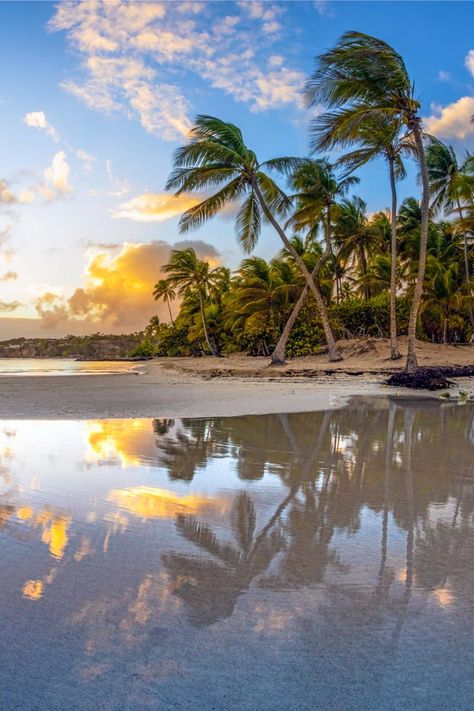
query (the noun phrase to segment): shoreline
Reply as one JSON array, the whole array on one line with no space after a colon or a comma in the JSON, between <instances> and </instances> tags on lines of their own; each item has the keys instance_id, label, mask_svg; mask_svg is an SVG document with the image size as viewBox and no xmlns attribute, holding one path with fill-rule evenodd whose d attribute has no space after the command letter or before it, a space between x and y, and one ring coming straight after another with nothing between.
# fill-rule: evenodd
<instances>
[{"instance_id":1,"label":"shoreline","mask_svg":"<svg viewBox=\"0 0 474 711\"><path fill-rule=\"evenodd\" d=\"M269 357L254 358L239 354L224 357L180 358L154 359L140 365L141 373L132 370L117 374L82 374L79 378L74 375L3 375L0 379L0 419L66 419L197 418L316 411L340 407L356 396L391 396L440 400L438 395L430 391L388 386L385 382L390 373L403 371L404 359L394 363L388 356L389 341L380 339L360 339L343 342L344 361L330 364L326 355L310 356L296 359L283 366L269 367ZM464 366L473 365L474 347L435 346L420 342L416 348L421 367ZM456 390L464 390L474 398L474 378L456 378Z\"/></svg>"},{"instance_id":2,"label":"shoreline","mask_svg":"<svg viewBox=\"0 0 474 711\"><path fill-rule=\"evenodd\" d=\"M180 373L153 361L146 374L134 378L132 374L82 376L78 379L74 376L6 376L0 379L0 419L49 419L54 420L75 419L190 418L219 417L317 411L342 407L354 396L392 396L422 399L439 399L432 392L389 387L380 382L383 376L359 376L354 379L349 376L339 375L316 378L275 378L271 380L238 377L209 379L191 373Z\"/></svg>"}]
</instances>

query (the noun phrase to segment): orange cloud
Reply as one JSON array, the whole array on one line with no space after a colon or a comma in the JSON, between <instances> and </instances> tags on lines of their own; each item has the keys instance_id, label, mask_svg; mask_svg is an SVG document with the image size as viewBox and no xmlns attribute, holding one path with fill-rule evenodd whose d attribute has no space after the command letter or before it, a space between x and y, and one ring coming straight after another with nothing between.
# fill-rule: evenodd
<instances>
[{"instance_id":1,"label":"orange cloud","mask_svg":"<svg viewBox=\"0 0 474 711\"><path fill-rule=\"evenodd\" d=\"M156 314L164 320L168 319L166 306L153 300L152 293L154 284L164 276L160 268L170 259L171 249L193 247L200 258L218 261L219 254L213 246L199 240L184 240L173 245L160 241L155 241L148 243L125 243L120 252L101 251L93 253L86 268L83 287L77 288L69 298L53 293L51 289L36 298L35 307L45 329L52 329L63 323L65 327L89 324L91 328L115 332L133 331L143 329L151 317Z\"/></svg>"},{"instance_id":2,"label":"orange cloud","mask_svg":"<svg viewBox=\"0 0 474 711\"><path fill-rule=\"evenodd\" d=\"M111 490L108 500L136 516L144 519L157 518L167 519L172 518L179 514L186 515L195 515L217 511L223 513L229 508L227 499L207 497L199 494L193 494L182 496L170 490L153 487L140 486L125 489Z\"/></svg>"},{"instance_id":3,"label":"orange cloud","mask_svg":"<svg viewBox=\"0 0 474 711\"><path fill-rule=\"evenodd\" d=\"M185 211L198 204L202 198L185 194L175 197L166 193L146 193L137 196L126 202L120 204L112 215L115 218L127 218L135 221L148 222L159 222L167 220L182 214Z\"/></svg>"}]
</instances>

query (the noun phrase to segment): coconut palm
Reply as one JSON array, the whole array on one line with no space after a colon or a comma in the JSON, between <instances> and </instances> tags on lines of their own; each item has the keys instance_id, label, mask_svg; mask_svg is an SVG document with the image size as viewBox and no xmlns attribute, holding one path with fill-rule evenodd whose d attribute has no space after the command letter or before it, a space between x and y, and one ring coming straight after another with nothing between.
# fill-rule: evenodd
<instances>
[{"instance_id":1,"label":"coconut palm","mask_svg":"<svg viewBox=\"0 0 474 711\"><path fill-rule=\"evenodd\" d=\"M295 211L289 222L298 232L305 231L310 240L316 237L319 224L322 224L324 232L325 252L315 265L311 277L315 278L322 264L327 258L331 259L334 269L337 297L337 303L340 297L340 282L337 266L337 258L333 249L331 232L332 228L333 211L337 198L343 197L351 186L359 182L359 179L353 176L342 178L338 176L333 166L325 159L304 161L291 176L291 185L295 192L296 206ZM285 354L287 341L308 294L308 286L305 285L286 323L279 340L272 354L271 363L276 366L285 363Z\"/></svg>"},{"instance_id":2,"label":"coconut palm","mask_svg":"<svg viewBox=\"0 0 474 711\"><path fill-rule=\"evenodd\" d=\"M160 318L156 315L151 318L145 330L145 335L147 339L154 340L158 337L160 325Z\"/></svg>"},{"instance_id":3,"label":"coconut palm","mask_svg":"<svg viewBox=\"0 0 474 711\"><path fill-rule=\"evenodd\" d=\"M461 225L464 217L463 210L473 202L474 192L474 156L467 153L464 161L459 164L454 148L450 145L446 145L432 137L426 151L426 157L432 200L431 206L434 212L443 211L448 214L455 212L461 219ZM463 228L464 268L468 295L472 296L467 235L467 230ZM474 314L472 300L469 298L469 312L471 325L474 329Z\"/></svg>"},{"instance_id":4,"label":"coconut palm","mask_svg":"<svg viewBox=\"0 0 474 711\"><path fill-rule=\"evenodd\" d=\"M267 337L277 331L283 314L288 309L288 305L292 292L299 288L293 265L289 262L282 259L276 259L269 262L260 257L252 256L243 260L233 282L233 287L226 301L226 315L225 326L234 333L251 334L258 334L261 339L257 350L264 355L269 355L270 349L267 341Z\"/></svg>"},{"instance_id":5,"label":"coconut palm","mask_svg":"<svg viewBox=\"0 0 474 711\"><path fill-rule=\"evenodd\" d=\"M154 287L153 294L155 301L163 300L163 302L167 304L171 323L174 324L174 322L170 304L170 302L175 300L176 296L176 291L170 280L166 279L161 279L156 283Z\"/></svg>"},{"instance_id":6,"label":"coconut palm","mask_svg":"<svg viewBox=\"0 0 474 711\"><path fill-rule=\"evenodd\" d=\"M401 122L388 122L383 115L376 115L361 128L359 134L359 148L340 157L339 163L352 171L380 157L388 164L391 193L390 225L391 233L390 309L390 324L391 360L398 360L401 356L398 345L397 334L396 311L397 276L397 193L396 182L406 177L406 173L403 161L404 156L412 156L414 152L414 145L410 136L402 131Z\"/></svg>"},{"instance_id":7,"label":"coconut palm","mask_svg":"<svg viewBox=\"0 0 474 711\"><path fill-rule=\"evenodd\" d=\"M258 241L263 217L270 223L286 247L293 255L309 287L314 295L323 325L330 360L341 360L320 290L303 261L294 248L275 215L289 206L288 198L266 171L274 171L285 174L292 172L301 164L301 158L277 158L260 164L254 152L245 145L241 131L234 125L210 116L198 116L191 131L189 142L175 152L175 166L165 189L175 191L175 196L185 192L200 192L218 188L216 192L183 214L179 224L182 232L199 227L217 214L232 201L244 199L236 218L236 236L246 252L252 251Z\"/></svg>"},{"instance_id":8,"label":"coconut palm","mask_svg":"<svg viewBox=\"0 0 474 711\"><path fill-rule=\"evenodd\" d=\"M199 260L194 249L190 248L182 250L173 250L171 255L170 262L162 267L163 271L169 275L167 280L177 291L181 295L191 292L197 294L204 335L207 345L212 354L217 356L219 354L215 346L210 340L207 327L205 313L205 299L216 278L220 278L220 273L216 273L216 270L210 269L209 263L204 261Z\"/></svg>"},{"instance_id":9,"label":"coconut palm","mask_svg":"<svg viewBox=\"0 0 474 711\"><path fill-rule=\"evenodd\" d=\"M330 108L312 121L313 149L327 150L338 146L343 147L358 144L374 120L387 123L393 127L402 126L412 135L419 163L422 186L422 217L418 273L411 307L408 331L408 349L406 369L413 372L418 366L415 349L417 319L422 297L426 259L429 211L429 183L423 142L422 123L419 115L420 103L414 97L414 89L402 57L389 45L380 39L358 32L346 32L334 48L317 57L315 70L305 87L308 105L313 106L322 103Z\"/></svg>"},{"instance_id":10,"label":"coconut palm","mask_svg":"<svg viewBox=\"0 0 474 711\"><path fill-rule=\"evenodd\" d=\"M367 204L359 197L355 196L350 200L343 200L340 205L338 219L334 232L334 238L341 250L341 258L346 259L352 258L358 266L364 299L366 301L371 297L371 291L368 276L368 265L369 257L380 244L380 233L370 221L367 215Z\"/></svg>"}]
</instances>

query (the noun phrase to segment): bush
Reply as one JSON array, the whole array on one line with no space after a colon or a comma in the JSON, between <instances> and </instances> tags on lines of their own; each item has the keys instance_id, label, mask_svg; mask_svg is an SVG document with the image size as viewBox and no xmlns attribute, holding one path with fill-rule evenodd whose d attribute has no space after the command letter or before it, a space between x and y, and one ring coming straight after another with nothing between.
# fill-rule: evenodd
<instances>
[{"instance_id":1,"label":"bush","mask_svg":"<svg viewBox=\"0 0 474 711\"><path fill-rule=\"evenodd\" d=\"M152 358L155 354L155 346L150 341L144 340L134 348L132 352L130 353L130 357L143 358Z\"/></svg>"}]
</instances>

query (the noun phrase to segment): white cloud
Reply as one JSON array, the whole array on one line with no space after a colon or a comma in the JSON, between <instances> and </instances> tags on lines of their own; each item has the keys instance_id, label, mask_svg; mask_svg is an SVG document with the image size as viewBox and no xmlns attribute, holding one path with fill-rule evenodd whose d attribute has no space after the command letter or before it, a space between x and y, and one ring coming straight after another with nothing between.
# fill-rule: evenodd
<instances>
[{"instance_id":1,"label":"white cloud","mask_svg":"<svg viewBox=\"0 0 474 711\"><path fill-rule=\"evenodd\" d=\"M14 271L10 270L2 274L0 274L0 282L5 282L15 280L18 278L18 274Z\"/></svg>"},{"instance_id":2,"label":"white cloud","mask_svg":"<svg viewBox=\"0 0 474 711\"><path fill-rule=\"evenodd\" d=\"M82 149L78 149L76 152L76 156L83 164L83 171L88 172L92 169L92 165L97 159L93 155L88 153Z\"/></svg>"},{"instance_id":3,"label":"white cloud","mask_svg":"<svg viewBox=\"0 0 474 711\"><path fill-rule=\"evenodd\" d=\"M474 114L474 97L465 96L446 106L432 105L433 114L424 119L425 128L427 132L439 137L455 139L464 139L468 135L474 132L474 125L471 121L471 118Z\"/></svg>"},{"instance_id":4,"label":"white cloud","mask_svg":"<svg viewBox=\"0 0 474 711\"><path fill-rule=\"evenodd\" d=\"M201 198L184 194L176 197L166 193L144 193L133 198L129 201L120 204L112 214L113 218L125 218L141 222L161 222L177 216L200 202Z\"/></svg>"},{"instance_id":5,"label":"white cloud","mask_svg":"<svg viewBox=\"0 0 474 711\"><path fill-rule=\"evenodd\" d=\"M8 271L3 274L0 274L0 281L16 281L14 280L19 278L17 273L12 271Z\"/></svg>"},{"instance_id":6,"label":"white cloud","mask_svg":"<svg viewBox=\"0 0 474 711\"><path fill-rule=\"evenodd\" d=\"M167 3L68 2L59 4L49 26L52 31L66 31L70 43L81 55L80 73L63 81L63 88L94 109L105 113L120 112L130 118L137 118L146 131L167 140L181 140L189 134L191 107L176 83L176 74L197 76L215 88L223 90L239 102L247 102L255 112L285 106L301 108L300 94L305 78L304 73L288 65L286 58L271 52L286 9L283 4L253 0L234 4L232 14L216 16L211 4L191 2Z\"/></svg>"},{"instance_id":7,"label":"white cloud","mask_svg":"<svg viewBox=\"0 0 474 711\"><path fill-rule=\"evenodd\" d=\"M71 192L71 187L69 183L69 178L71 170L66 158L65 152L61 150L54 155L51 165L44 170L44 182L39 185L38 190L43 197L50 201Z\"/></svg>"},{"instance_id":8,"label":"white cloud","mask_svg":"<svg viewBox=\"0 0 474 711\"><path fill-rule=\"evenodd\" d=\"M333 11L329 8L329 4L328 0L314 0L314 6L319 15L323 17L333 17Z\"/></svg>"},{"instance_id":9,"label":"white cloud","mask_svg":"<svg viewBox=\"0 0 474 711\"><path fill-rule=\"evenodd\" d=\"M59 142L59 135L55 127L51 125L48 121L44 112L42 111L36 111L25 114L23 120L26 125L30 127L39 129L45 131L55 142Z\"/></svg>"},{"instance_id":10,"label":"white cloud","mask_svg":"<svg viewBox=\"0 0 474 711\"><path fill-rule=\"evenodd\" d=\"M114 174L112 170L112 164L110 160L106 160L106 171L112 186L112 190L107 193L111 196L118 197L122 197L130 192L130 186L129 182L125 179L117 178Z\"/></svg>"},{"instance_id":11,"label":"white cloud","mask_svg":"<svg viewBox=\"0 0 474 711\"><path fill-rule=\"evenodd\" d=\"M451 81L451 79L452 77L450 73L442 70L438 71L438 78L440 81L447 82Z\"/></svg>"},{"instance_id":12,"label":"white cloud","mask_svg":"<svg viewBox=\"0 0 474 711\"><path fill-rule=\"evenodd\" d=\"M470 50L468 54L465 59L465 65L469 72L473 75L474 75L474 50Z\"/></svg>"},{"instance_id":13,"label":"white cloud","mask_svg":"<svg viewBox=\"0 0 474 711\"><path fill-rule=\"evenodd\" d=\"M7 205L11 205L17 202L17 198L11 191L8 184L5 180L0 179L0 204Z\"/></svg>"}]
</instances>

